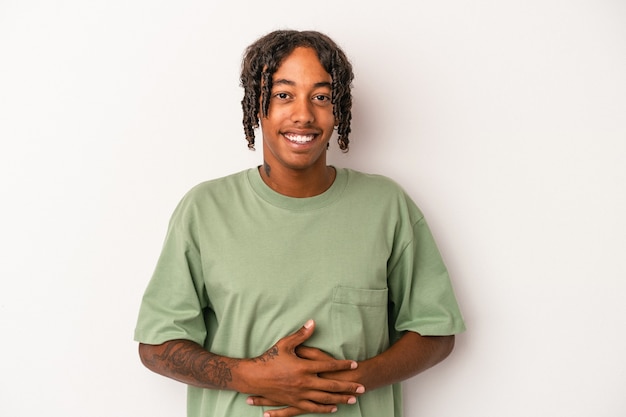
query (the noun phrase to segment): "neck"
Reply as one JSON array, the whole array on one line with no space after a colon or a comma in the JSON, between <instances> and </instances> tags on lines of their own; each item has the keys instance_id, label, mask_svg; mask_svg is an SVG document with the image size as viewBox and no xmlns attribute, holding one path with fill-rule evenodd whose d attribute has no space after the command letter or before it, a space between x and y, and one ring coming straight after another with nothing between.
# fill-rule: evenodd
<instances>
[{"instance_id":1,"label":"neck","mask_svg":"<svg viewBox=\"0 0 626 417\"><path fill-rule=\"evenodd\" d=\"M259 171L263 180L270 188L279 193L289 197L299 198L312 197L321 194L330 188L336 177L336 172L334 168L329 166L314 167L304 170L292 170L271 167L264 162L264 165L259 167Z\"/></svg>"}]
</instances>

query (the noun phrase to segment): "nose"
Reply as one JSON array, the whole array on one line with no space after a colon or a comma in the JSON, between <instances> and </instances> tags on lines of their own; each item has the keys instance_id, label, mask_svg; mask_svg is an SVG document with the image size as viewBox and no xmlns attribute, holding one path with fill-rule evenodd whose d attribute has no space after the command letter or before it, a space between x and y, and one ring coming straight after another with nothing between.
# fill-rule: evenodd
<instances>
[{"instance_id":1,"label":"nose","mask_svg":"<svg viewBox=\"0 0 626 417\"><path fill-rule=\"evenodd\" d=\"M312 123L315 119L313 109L313 103L307 98L299 98L295 100L294 99L291 116L291 121L295 123L306 124Z\"/></svg>"}]
</instances>

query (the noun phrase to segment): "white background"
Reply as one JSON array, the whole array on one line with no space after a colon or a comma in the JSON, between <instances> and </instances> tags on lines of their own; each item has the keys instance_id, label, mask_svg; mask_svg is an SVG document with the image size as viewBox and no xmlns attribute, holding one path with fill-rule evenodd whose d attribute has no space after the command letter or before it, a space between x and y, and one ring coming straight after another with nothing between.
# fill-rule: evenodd
<instances>
[{"instance_id":1,"label":"white background","mask_svg":"<svg viewBox=\"0 0 626 417\"><path fill-rule=\"evenodd\" d=\"M0 0L0 338L0 416L50 415L71 417L184 416L185 387L142 368L132 338L140 298L156 261L171 212L183 193L200 181L224 175L261 163L261 152L248 152L241 127L239 68L242 50L260 35L277 28L316 29L328 33L344 48L356 68L352 149L346 156L331 148L330 161L335 164L388 175L404 186L426 213L451 273L469 331L458 337L456 350L445 362L405 383L408 417L626 416L626 221L626 2L618 0L420 1L270 1L46 1Z\"/></svg>"}]
</instances>

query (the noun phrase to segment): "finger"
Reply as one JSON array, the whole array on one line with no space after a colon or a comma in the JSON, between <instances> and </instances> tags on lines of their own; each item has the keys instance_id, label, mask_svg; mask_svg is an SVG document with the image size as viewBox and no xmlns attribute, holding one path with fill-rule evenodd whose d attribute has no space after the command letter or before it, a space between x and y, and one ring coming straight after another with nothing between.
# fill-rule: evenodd
<instances>
[{"instance_id":1,"label":"finger","mask_svg":"<svg viewBox=\"0 0 626 417\"><path fill-rule=\"evenodd\" d=\"M323 361L324 360L335 360L332 356L319 349L301 345L296 348L296 353L299 357L303 359Z\"/></svg>"},{"instance_id":2,"label":"finger","mask_svg":"<svg viewBox=\"0 0 626 417\"><path fill-rule=\"evenodd\" d=\"M327 414L334 413L338 410L336 406L319 406L318 410L312 411L307 410L294 407L290 407L279 409L266 411L263 415L263 417L292 417L300 415L309 414L313 412L320 414Z\"/></svg>"},{"instance_id":3,"label":"finger","mask_svg":"<svg viewBox=\"0 0 626 417\"><path fill-rule=\"evenodd\" d=\"M286 343L290 349L295 350L297 346L303 343L312 336L315 328L315 323L311 318L296 332L282 339L281 342Z\"/></svg>"},{"instance_id":4,"label":"finger","mask_svg":"<svg viewBox=\"0 0 626 417\"><path fill-rule=\"evenodd\" d=\"M339 380L331 379L332 377L326 378L328 377L319 378L313 383L310 389L313 394L308 394L308 398L323 404L340 403L352 403L348 401L353 395L351 394L362 395L365 391L365 387L357 382ZM317 395L326 395L329 397L320 397Z\"/></svg>"},{"instance_id":5,"label":"finger","mask_svg":"<svg viewBox=\"0 0 626 417\"><path fill-rule=\"evenodd\" d=\"M251 396L246 399L246 401L248 405L257 406L286 406L286 404L282 404L278 402L271 400L261 396Z\"/></svg>"},{"instance_id":6,"label":"finger","mask_svg":"<svg viewBox=\"0 0 626 417\"><path fill-rule=\"evenodd\" d=\"M347 394L341 394L328 392L318 391L312 391L307 394L307 401L312 402L316 405L326 405L349 404L354 404L357 402L357 398L355 395ZM296 403L300 408L304 408L307 406L305 404L301 405Z\"/></svg>"},{"instance_id":7,"label":"finger","mask_svg":"<svg viewBox=\"0 0 626 417\"><path fill-rule=\"evenodd\" d=\"M347 394L341 395L322 392L310 392L306 401L311 401L320 405L352 404L355 404L357 400L356 396ZM261 406L284 407L287 405L261 396L249 396L246 400L246 404L253 406Z\"/></svg>"},{"instance_id":8,"label":"finger","mask_svg":"<svg viewBox=\"0 0 626 417\"><path fill-rule=\"evenodd\" d=\"M358 362L351 360L337 360L331 359L331 360L327 359L313 361L308 365L310 370L315 373L319 374L320 373L335 372L340 371L353 370L358 367Z\"/></svg>"}]
</instances>

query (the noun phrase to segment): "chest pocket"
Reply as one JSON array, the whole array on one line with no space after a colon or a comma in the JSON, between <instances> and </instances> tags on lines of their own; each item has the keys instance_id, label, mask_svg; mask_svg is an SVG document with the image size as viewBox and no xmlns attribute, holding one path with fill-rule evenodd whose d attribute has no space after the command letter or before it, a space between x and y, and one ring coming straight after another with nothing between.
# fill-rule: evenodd
<instances>
[{"instance_id":1,"label":"chest pocket","mask_svg":"<svg viewBox=\"0 0 626 417\"><path fill-rule=\"evenodd\" d=\"M388 316L388 289L368 289L344 287L336 287L333 292L331 311L332 325L335 340L346 359L363 360L372 357L386 349L389 345Z\"/></svg>"}]
</instances>

